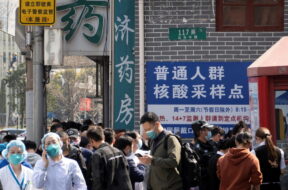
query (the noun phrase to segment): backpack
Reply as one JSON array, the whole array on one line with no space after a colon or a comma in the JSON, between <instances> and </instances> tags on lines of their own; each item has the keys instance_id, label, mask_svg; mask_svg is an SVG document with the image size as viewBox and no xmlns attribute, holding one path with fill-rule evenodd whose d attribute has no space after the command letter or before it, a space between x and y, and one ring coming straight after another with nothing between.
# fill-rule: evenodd
<instances>
[{"instance_id":1,"label":"backpack","mask_svg":"<svg viewBox=\"0 0 288 190\"><path fill-rule=\"evenodd\" d=\"M181 146L181 159L180 164L178 168L182 179L183 187L184 190L189 189L192 187L195 187L199 185L201 172L200 159L199 155L196 152L193 148L193 145L189 143L182 143L181 138L175 135L170 134L165 137L164 143L164 147L167 151L168 145L168 138L171 136L175 136L178 140Z\"/></svg>"}]
</instances>

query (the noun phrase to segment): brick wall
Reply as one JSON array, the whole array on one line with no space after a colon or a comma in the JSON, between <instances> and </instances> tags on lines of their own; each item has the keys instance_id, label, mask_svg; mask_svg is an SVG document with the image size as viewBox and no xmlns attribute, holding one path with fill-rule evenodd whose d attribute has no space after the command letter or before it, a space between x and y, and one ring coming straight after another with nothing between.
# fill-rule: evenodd
<instances>
[{"instance_id":1,"label":"brick wall","mask_svg":"<svg viewBox=\"0 0 288 190\"><path fill-rule=\"evenodd\" d=\"M175 62L179 61L200 62L212 62L216 61L227 62L231 61L235 62L248 61L252 62L256 59L283 36L287 35L288 27L288 0L285 0L285 25L284 32L215 32L215 0L165 0L144 0L145 4L145 8L144 12L145 16L145 62L154 61L171 61ZM173 28L182 27L205 27L207 31L207 39L202 41L193 40L181 41L169 41L169 28ZM135 108L135 126L138 126L139 116L139 72L138 65L139 61L138 34L138 0L136 0L136 46L135 50L136 56L136 69Z\"/></svg>"}]
</instances>

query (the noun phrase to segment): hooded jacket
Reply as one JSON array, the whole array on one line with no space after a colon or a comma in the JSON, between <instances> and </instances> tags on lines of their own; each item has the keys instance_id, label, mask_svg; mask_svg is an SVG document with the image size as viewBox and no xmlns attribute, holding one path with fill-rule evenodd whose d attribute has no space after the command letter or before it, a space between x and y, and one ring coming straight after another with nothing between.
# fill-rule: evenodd
<instances>
[{"instance_id":1,"label":"hooded jacket","mask_svg":"<svg viewBox=\"0 0 288 190\"><path fill-rule=\"evenodd\" d=\"M236 148L231 148L227 154L223 156L218 160L217 167L217 174L220 180L220 190L250 190L252 185L256 186L261 184L262 180L262 174L260 168L259 161L256 156L251 153L248 149Z\"/></svg>"}]
</instances>

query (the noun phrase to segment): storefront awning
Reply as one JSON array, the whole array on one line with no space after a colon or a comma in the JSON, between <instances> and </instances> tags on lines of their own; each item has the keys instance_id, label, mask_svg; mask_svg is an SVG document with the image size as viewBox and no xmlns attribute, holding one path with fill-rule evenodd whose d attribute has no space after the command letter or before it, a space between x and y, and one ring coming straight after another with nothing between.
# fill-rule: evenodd
<instances>
[{"instance_id":1,"label":"storefront awning","mask_svg":"<svg viewBox=\"0 0 288 190\"><path fill-rule=\"evenodd\" d=\"M264 76L283 75L288 75L288 37L283 37L269 49L255 61L248 67L248 77Z\"/></svg>"}]
</instances>

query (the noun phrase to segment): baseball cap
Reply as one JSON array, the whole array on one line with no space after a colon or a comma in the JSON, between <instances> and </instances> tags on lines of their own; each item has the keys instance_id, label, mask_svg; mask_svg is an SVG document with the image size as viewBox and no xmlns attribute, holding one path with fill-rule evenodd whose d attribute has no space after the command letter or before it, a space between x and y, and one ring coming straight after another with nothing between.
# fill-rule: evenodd
<instances>
[{"instance_id":1,"label":"baseball cap","mask_svg":"<svg viewBox=\"0 0 288 190\"><path fill-rule=\"evenodd\" d=\"M69 137L79 137L80 135L79 131L76 129L72 128L67 130L66 129L66 133L67 133Z\"/></svg>"},{"instance_id":2,"label":"baseball cap","mask_svg":"<svg viewBox=\"0 0 288 190\"><path fill-rule=\"evenodd\" d=\"M191 124L191 125L194 132L195 134L195 132L200 130L204 128L210 129L210 130L215 126L211 125L205 121L201 120L199 120L194 122Z\"/></svg>"}]
</instances>

